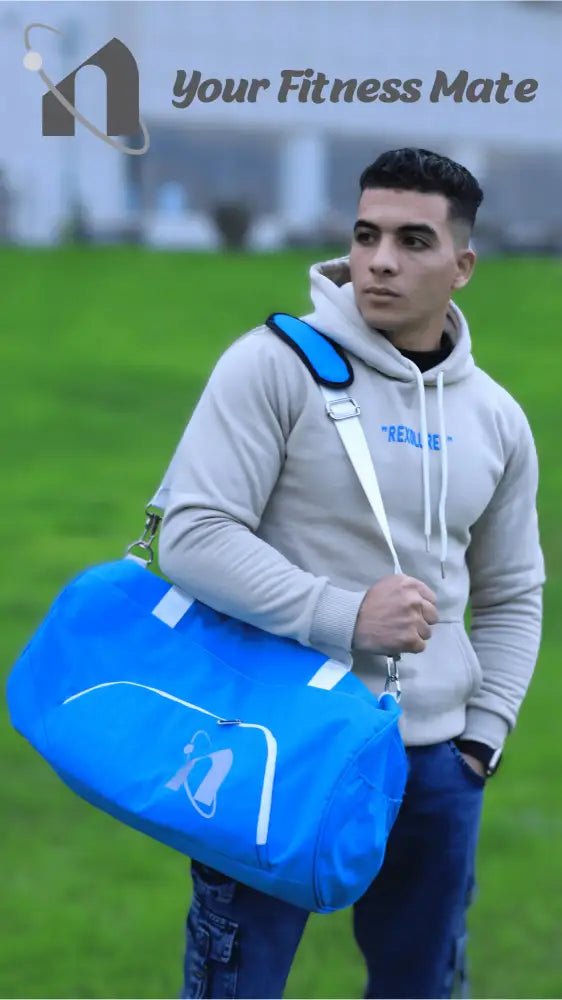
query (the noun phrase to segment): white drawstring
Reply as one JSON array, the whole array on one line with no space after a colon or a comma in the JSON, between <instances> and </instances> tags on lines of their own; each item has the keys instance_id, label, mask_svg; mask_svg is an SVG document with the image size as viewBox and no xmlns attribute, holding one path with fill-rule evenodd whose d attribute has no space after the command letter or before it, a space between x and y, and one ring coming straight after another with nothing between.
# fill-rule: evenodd
<instances>
[{"instance_id":1,"label":"white drawstring","mask_svg":"<svg viewBox=\"0 0 562 1000\"><path fill-rule=\"evenodd\" d=\"M426 411L425 394L423 379L421 371L414 362L409 362L412 366L417 379L420 407L421 432L422 446L422 468L423 484L424 506L424 532L426 544L426 551L430 553L431 521L431 507L429 473L428 444L427 415Z\"/></svg>"},{"instance_id":2,"label":"white drawstring","mask_svg":"<svg viewBox=\"0 0 562 1000\"><path fill-rule=\"evenodd\" d=\"M438 402L440 436L441 466L442 473L441 478L441 492L439 506L439 518L441 538L441 548L440 557L442 578L445 579L445 565L447 553L447 544L448 540L445 510L445 506L447 497L448 481L448 456L443 397L443 371L439 371L437 380Z\"/></svg>"},{"instance_id":3,"label":"white drawstring","mask_svg":"<svg viewBox=\"0 0 562 1000\"><path fill-rule=\"evenodd\" d=\"M445 579L445 567L448 539L445 512L448 484L448 459L443 397L443 381L444 373L440 370L437 381L440 439L441 467L441 492L439 506L439 515L441 546L440 553L441 575ZM426 551L430 553L431 523L431 509L429 463L429 452L425 390L422 372L414 362L409 361L414 371L417 381L419 397L422 447L422 465L424 508L424 533L426 544Z\"/></svg>"}]
</instances>

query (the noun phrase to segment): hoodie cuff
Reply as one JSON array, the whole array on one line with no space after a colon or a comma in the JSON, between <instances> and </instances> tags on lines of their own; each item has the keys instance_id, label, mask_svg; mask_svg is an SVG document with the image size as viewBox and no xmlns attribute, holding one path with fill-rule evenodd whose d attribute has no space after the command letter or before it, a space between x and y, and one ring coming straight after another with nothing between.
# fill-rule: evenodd
<instances>
[{"instance_id":1,"label":"hoodie cuff","mask_svg":"<svg viewBox=\"0 0 562 1000\"><path fill-rule=\"evenodd\" d=\"M465 729L458 739L476 741L487 745L495 750L502 748L509 733L509 725L501 716L480 708L468 706L466 712L466 718Z\"/></svg>"},{"instance_id":2,"label":"hoodie cuff","mask_svg":"<svg viewBox=\"0 0 562 1000\"><path fill-rule=\"evenodd\" d=\"M309 639L311 646L317 648L326 646L340 648L351 654L353 636L359 610L367 591L355 592L340 588L327 584L322 592L315 609L312 620Z\"/></svg>"}]
</instances>

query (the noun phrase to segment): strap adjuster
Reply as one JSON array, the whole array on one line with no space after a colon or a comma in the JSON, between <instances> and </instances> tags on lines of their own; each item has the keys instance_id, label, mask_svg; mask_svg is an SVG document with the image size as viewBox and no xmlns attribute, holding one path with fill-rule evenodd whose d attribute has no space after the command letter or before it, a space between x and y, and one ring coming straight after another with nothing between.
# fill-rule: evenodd
<instances>
[{"instance_id":1,"label":"strap adjuster","mask_svg":"<svg viewBox=\"0 0 562 1000\"><path fill-rule=\"evenodd\" d=\"M360 408L357 402L350 396L343 396L326 403L326 413L334 420L341 420L360 415ZM342 405L347 406L348 412L336 413L333 408Z\"/></svg>"}]
</instances>

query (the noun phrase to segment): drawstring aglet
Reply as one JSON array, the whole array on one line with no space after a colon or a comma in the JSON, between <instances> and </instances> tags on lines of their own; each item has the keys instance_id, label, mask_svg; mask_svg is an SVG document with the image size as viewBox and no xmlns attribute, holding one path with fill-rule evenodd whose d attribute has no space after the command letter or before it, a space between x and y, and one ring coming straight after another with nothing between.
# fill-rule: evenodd
<instances>
[{"instance_id":1,"label":"drawstring aglet","mask_svg":"<svg viewBox=\"0 0 562 1000\"><path fill-rule=\"evenodd\" d=\"M446 576L445 571L445 566L444 562L441 561L440 566L441 564L441 575L444 580Z\"/></svg>"}]
</instances>

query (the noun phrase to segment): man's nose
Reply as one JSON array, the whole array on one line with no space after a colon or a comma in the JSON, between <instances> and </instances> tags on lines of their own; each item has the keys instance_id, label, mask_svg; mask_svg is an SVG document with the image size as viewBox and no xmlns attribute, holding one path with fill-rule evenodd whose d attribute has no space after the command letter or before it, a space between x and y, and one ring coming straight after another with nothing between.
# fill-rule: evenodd
<instances>
[{"instance_id":1,"label":"man's nose","mask_svg":"<svg viewBox=\"0 0 562 1000\"><path fill-rule=\"evenodd\" d=\"M381 239L377 247L373 249L369 266L372 273L395 273L398 269L398 265L396 249L392 242L393 241Z\"/></svg>"}]
</instances>

